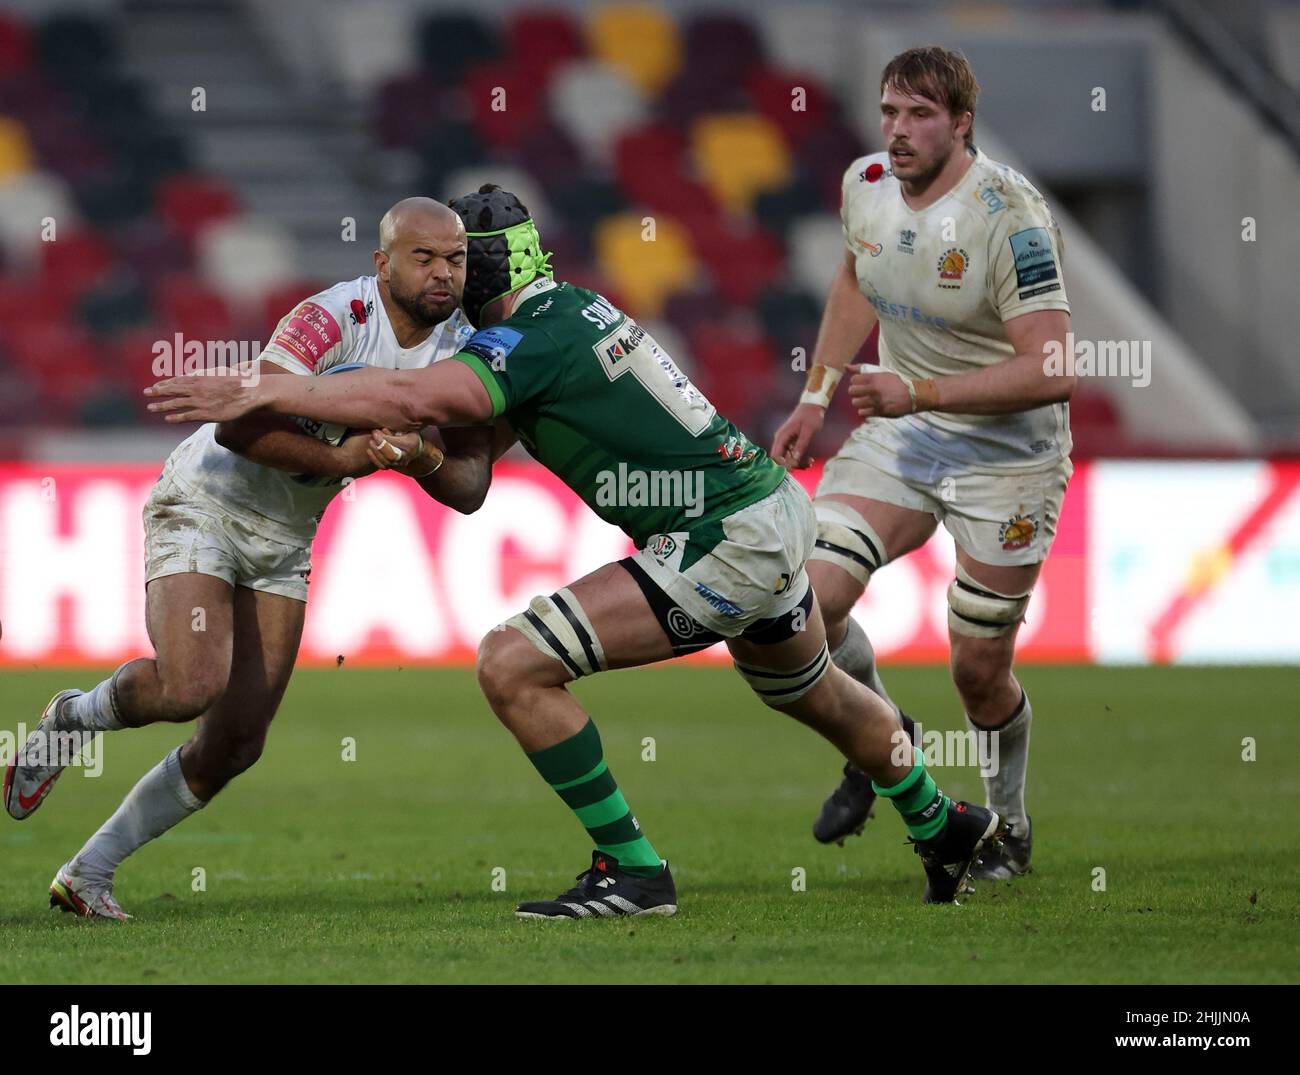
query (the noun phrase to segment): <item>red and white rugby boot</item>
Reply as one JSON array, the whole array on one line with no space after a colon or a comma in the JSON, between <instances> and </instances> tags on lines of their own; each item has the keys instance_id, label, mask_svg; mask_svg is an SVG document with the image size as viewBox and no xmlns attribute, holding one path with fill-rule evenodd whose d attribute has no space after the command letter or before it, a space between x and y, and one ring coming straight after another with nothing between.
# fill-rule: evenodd
<instances>
[{"instance_id":1,"label":"red and white rugby boot","mask_svg":"<svg viewBox=\"0 0 1300 1075\"><path fill-rule=\"evenodd\" d=\"M70 760L70 736L86 737L89 733L64 731L56 727L61 706L66 700L84 692L77 690L64 690L57 693L46 706L38 723L14 758L9 761L4 778L4 797L6 810L15 820L23 820L32 814L42 803Z\"/></svg>"},{"instance_id":2,"label":"red and white rugby boot","mask_svg":"<svg viewBox=\"0 0 1300 1075\"><path fill-rule=\"evenodd\" d=\"M50 907L82 917L123 921L131 920L133 916L124 912L113 897L111 879L105 880L77 872L75 858L59 869L50 887Z\"/></svg>"}]
</instances>

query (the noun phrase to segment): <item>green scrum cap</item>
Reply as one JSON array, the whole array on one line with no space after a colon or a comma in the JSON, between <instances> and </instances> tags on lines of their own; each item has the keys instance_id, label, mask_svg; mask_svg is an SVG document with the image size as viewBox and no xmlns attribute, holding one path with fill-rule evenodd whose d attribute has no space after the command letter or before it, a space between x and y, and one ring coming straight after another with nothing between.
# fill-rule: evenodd
<instances>
[{"instance_id":1,"label":"green scrum cap","mask_svg":"<svg viewBox=\"0 0 1300 1075\"><path fill-rule=\"evenodd\" d=\"M491 183L482 185L478 191L452 200L449 205L461 217L466 229L468 251L466 280L462 303L466 315L478 327L483 309L492 302L531 282L538 276L553 278L553 271L549 265L550 253L543 255L538 232L526 208L515 195Z\"/></svg>"}]
</instances>

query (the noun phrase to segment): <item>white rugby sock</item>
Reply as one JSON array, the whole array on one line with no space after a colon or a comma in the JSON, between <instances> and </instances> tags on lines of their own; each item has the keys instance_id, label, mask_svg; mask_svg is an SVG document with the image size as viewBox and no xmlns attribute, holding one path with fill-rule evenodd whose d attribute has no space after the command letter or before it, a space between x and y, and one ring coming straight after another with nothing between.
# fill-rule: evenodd
<instances>
[{"instance_id":1,"label":"white rugby sock","mask_svg":"<svg viewBox=\"0 0 1300 1075\"><path fill-rule=\"evenodd\" d=\"M73 860L78 871L109 879L124 859L144 844L159 836L206 804L193 794L185 780L180 765L180 747L176 747L133 787L117 810L86 843Z\"/></svg>"},{"instance_id":2,"label":"white rugby sock","mask_svg":"<svg viewBox=\"0 0 1300 1075\"><path fill-rule=\"evenodd\" d=\"M847 629L844 639L830 654L832 662L854 679L866 686L885 701L899 715L899 709L888 694L878 674L874 650L863 628L853 617L849 615Z\"/></svg>"},{"instance_id":3,"label":"white rugby sock","mask_svg":"<svg viewBox=\"0 0 1300 1075\"><path fill-rule=\"evenodd\" d=\"M1000 815L1013 829L1016 835L1023 835L1027 825L1024 796L1032 715L1032 710L1027 694L1022 688L1021 702L1008 722L995 729L987 729L975 724L967 714L968 727L975 732L996 735L998 771L995 775L983 778L986 791L986 806Z\"/></svg>"},{"instance_id":4,"label":"white rugby sock","mask_svg":"<svg viewBox=\"0 0 1300 1075\"><path fill-rule=\"evenodd\" d=\"M124 666L118 668L109 678L99 683L91 691L71 697L62 705L57 724L60 730L118 730L124 726L119 717L114 696L113 682Z\"/></svg>"}]
</instances>

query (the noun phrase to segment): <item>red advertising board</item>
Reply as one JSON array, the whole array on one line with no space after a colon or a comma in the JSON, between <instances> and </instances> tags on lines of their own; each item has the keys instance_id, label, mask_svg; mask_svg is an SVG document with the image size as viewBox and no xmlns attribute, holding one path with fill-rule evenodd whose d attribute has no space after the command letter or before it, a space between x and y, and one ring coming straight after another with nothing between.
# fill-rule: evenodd
<instances>
[{"instance_id":1,"label":"red advertising board","mask_svg":"<svg viewBox=\"0 0 1300 1075\"><path fill-rule=\"evenodd\" d=\"M1108 463L1078 466L1069 488L1056 539L1020 635L1019 659L1044 661L1255 660L1300 659L1300 640L1285 610L1300 605L1300 466L1249 461L1229 464ZM377 474L351 485L327 510L316 542L302 661L387 664L470 663L481 635L530 601L632 550L626 537L597 518L551 474L530 464L499 464L487 502L475 515L462 516L433 502L413 481ZM159 467L0 463L0 665L108 664L151 652L144 624L142 507ZM947 658L946 590L953 577L954 546L942 528L925 547L878 572L857 611L882 658L897 661L939 661ZM1208 515L1195 499L1168 493L1181 482L1223 491L1218 501L1231 507ZM1140 527L1121 524L1163 491L1167 502ZM1246 602L1254 617L1229 624L1220 610ZM798 476L811 490L819 474L811 470Z\"/></svg>"}]
</instances>

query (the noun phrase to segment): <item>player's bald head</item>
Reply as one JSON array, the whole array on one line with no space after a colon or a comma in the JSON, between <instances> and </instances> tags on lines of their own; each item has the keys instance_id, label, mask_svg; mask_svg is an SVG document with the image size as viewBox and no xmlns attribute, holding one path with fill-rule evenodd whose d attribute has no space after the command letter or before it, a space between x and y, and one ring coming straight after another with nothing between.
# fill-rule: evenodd
<instances>
[{"instance_id":1,"label":"player's bald head","mask_svg":"<svg viewBox=\"0 0 1300 1075\"><path fill-rule=\"evenodd\" d=\"M415 325L427 326L439 323L451 315L461 302L466 273L467 245L464 225L459 215L443 203L424 197L411 197L396 203L380 221L380 248L374 255L379 284L391 301L405 313Z\"/></svg>"},{"instance_id":2,"label":"player's bald head","mask_svg":"<svg viewBox=\"0 0 1300 1075\"><path fill-rule=\"evenodd\" d=\"M418 236L439 233L445 234L450 231L463 236L464 228L459 216L445 204L427 197L412 197L401 200L389 209L381 219L379 232L380 250L387 254L392 253L394 246L411 240Z\"/></svg>"}]
</instances>

